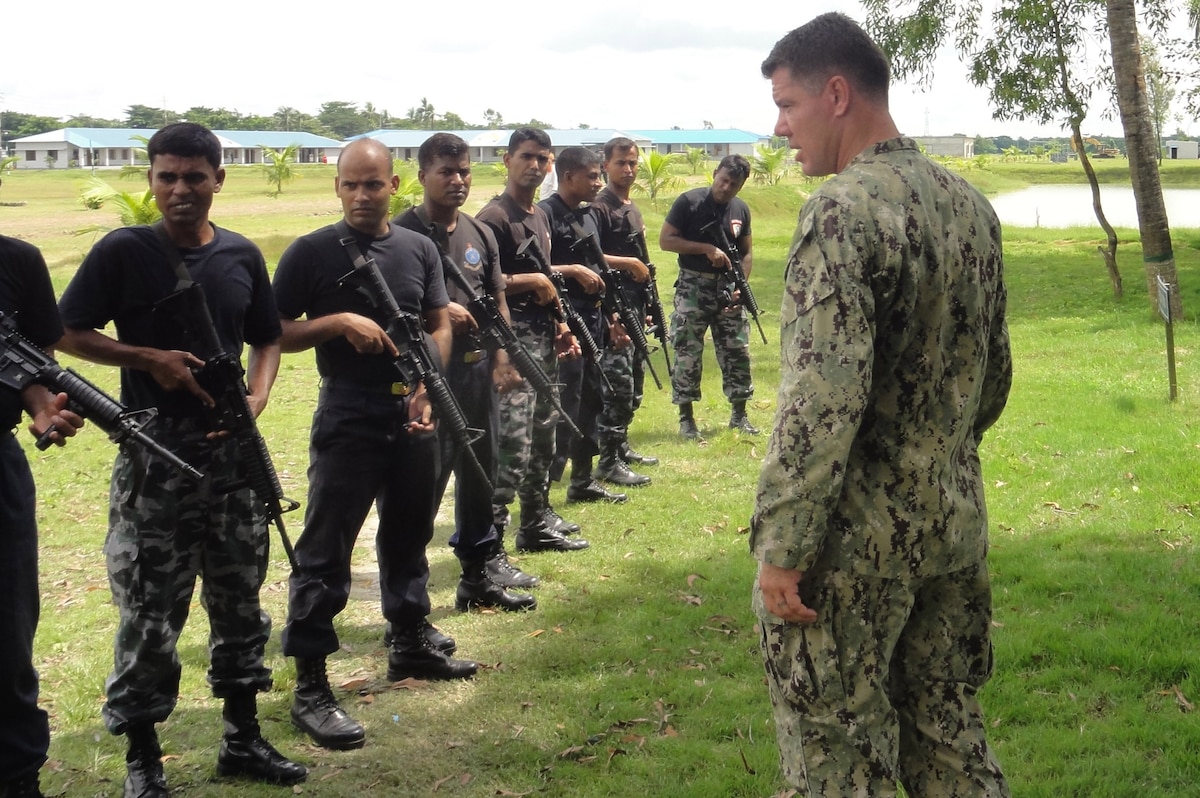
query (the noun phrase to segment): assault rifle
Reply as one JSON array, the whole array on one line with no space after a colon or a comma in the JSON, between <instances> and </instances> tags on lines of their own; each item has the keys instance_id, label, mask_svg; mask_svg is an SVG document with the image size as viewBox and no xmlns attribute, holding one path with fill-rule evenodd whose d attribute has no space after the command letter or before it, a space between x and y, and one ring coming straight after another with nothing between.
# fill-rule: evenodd
<instances>
[{"instance_id":1,"label":"assault rifle","mask_svg":"<svg viewBox=\"0 0 1200 798\"><path fill-rule=\"evenodd\" d=\"M132 412L71 369L63 368L47 353L20 334L13 318L0 312L0 384L19 392L31 384L40 384L55 394L66 393L69 399L67 408L81 417L89 418L117 444L132 443L163 459L174 468L196 480L202 479L204 475L144 432L157 414L154 408ZM38 449L45 450L51 443L52 427L40 436L36 444Z\"/></svg>"},{"instance_id":2,"label":"assault rifle","mask_svg":"<svg viewBox=\"0 0 1200 798\"><path fill-rule=\"evenodd\" d=\"M339 280L339 284L355 284L374 306L387 314L388 322L386 332L399 351L394 364L404 383L414 390L418 383L423 383L432 406L446 425L459 451L471 463L490 495L494 490L490 476L481 465L472 447L473 443L484 435L482 430L470 428L464 414L445 381L428 347L421 319L401 309L373 258L366 257L355 246L350 250L354 258L354 269Z\"/></svg>"},{"instance_id":3,"label":"assault rifle","mask_svg":"<svg viewBox=\"0 0 1200 798\"><path fill-rule=\"evenodd\" d=\"M601 378L611 392L612 386L603 368L600 349L586 322L570 302L564 277L560 274L553 272L535 236L531 236L518 247L516 254L518 259L527 258L532 259L539 271L554 283L559 298L552 308L552 313L557 321L567 324L570 330L578 341L583 355L594 363Z\"/></svg>"},{"instance_id":4,"label":"assault rifle","mask_svg":"<svg viewBox=\"0 0 1200 798\"><path fill-rule=\"evenodd\" d=\"M216 486L221 492L231 492L245 486L250 488L268 520L276 527L293 573L299 568L294 549L281 516L300 507L299 502L285 497L270 455L249 404L241 359L225 350L218 337L202 286L193 282L156 303L156 312L164 313L183 329L189 340L198 341L204 366L196 370L196 381L214 398L215 406L210 412L215 429L226 431L236 441L243 480Z\"/></svg>"},{"instance_id":5,"label":"assault rifle","mask_svg":"<svg viewBox=\"0 0 1200 798\"><path fill-rule=\"evenodd\" d=\"M740 294L740 304L744 305L750 313L757 327L764 344L768 342L759 319L760 310L741 265L741 256L736 244L730 241L724 229L721 214L717 214L713 220L701 228L700 233L710 231L715 245L727 254L730 260L729 277L733 286Z\"/></svg>"},{"instance_id":6,"label":"assault rifle","mask_svg":"<svg viewBox=\"0 0 1200 798\"><path fill-rule=\"evenodd\" d=\"M643 320L639 318L632 305L625 297L620 274L608 266L595 234L585 230L577 220L570 223L576 239L570 248L581 250L580 254L584 262L600 273L604 279L606 286L604 306L606 312L616 314L624 327L633 345L635 358L644 361L657 387L661 390L663 385L650 361L649 345L644 331Z\"/></svg>"},{"instance_id":7,"label":"assault rifle","mask_svg":"<svg viewBox=\"0 0 1200 798\"><path fill-rule=\"evenodd\" d=\"M649 278L647 286L647 313L653 325L652 332L658 339L666 361L668 376L673 372L670 356L670 347L665 312L659 292L656 277L656 268L650 259L644 233L641 229L631 233L629 239L636 246L639 259L644 263L649 272Z\"/></svg>"},{"instance_id":8,"label":"assault rifle","mask_svg":"<svg viewBox=\"0 0 1200 798\"><path fill-rule=\"evenodd\" d=\"M425 230L437 248L442 260L444 274L451 280L470 298L467 307L479 327L479 331L496 348L504 349L518 372L545 401L549 402L576 436L583 438L583 433L562 408L555 387L549 377L518 338L501 312L495 298L486 292L476 292L459 267L447 254L436 224L432 223Z\"/></svg>"}]
</instances>

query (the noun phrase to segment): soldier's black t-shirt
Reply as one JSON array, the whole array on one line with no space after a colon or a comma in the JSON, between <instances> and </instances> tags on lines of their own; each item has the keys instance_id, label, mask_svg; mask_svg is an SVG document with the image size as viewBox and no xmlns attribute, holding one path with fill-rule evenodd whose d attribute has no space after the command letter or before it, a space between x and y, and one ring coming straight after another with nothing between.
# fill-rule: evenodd
<instances>
[{"instance_id":1,"label":"soldier's black t-shirt","mask_svg":"<svg viewBox=\"0 0 1200 798\"><path fill-rule=\"evenodd\" d=\"M558 193L537 204L545 213L549 223L551 239L551 265L582 264L599 275L599 272L586 263L582 247L587 246L578 240L571 223L578 222L585 232L593 234L599 239L598 228L589 206L570 208ZM564 281L569 299L577 306L595 307L604 292L589 295L578 281L568 277Z\"/></svg>"},{"instance_id":2,"label":"soldier's black t-shirt","mask_svg":"<svg viewBox=\"0 0 1200 798\"><path fill-rule=\"evenodd\" d=\"M602 249L608 255L642 258L638 238L644 239L644 220L639 208L632 202L627 203L608 187L604 187L591 207L596 220ZM644 304L648 285L636 283L623 272L622 276L623 288L627 296Z\"/></svg>"},{"instance_id":3,"label":"soldier's black t-shirt","mask_svg":"<svg viewBox=\"0 0 1200 798\"><path fill-rule=\"evenodd\" d=\"M676 200L664 221L679 230L685 240L717 244L710 230L704 229L716 220L721 224L730 243L735 244L740 238L751 234L750 210L740 197L734 197L729 204L723 207L712 201L710 188L696 188L681 194ZM707 256L695 254L678 254L679 267L703 273L715 273L721 271L713 267Z\"/></svg>"},{"instance_id":4,"label":"soldier's black t-shirt","mask_svg":"<svg viewBox=\"0 0 1200 798\"><path fill-rule=\"evenodd\" d=\"M387 312L373 305L366 294L356 288L356 280L342 280L353 272L353 255L340 242L343 230L353 235L361 253L376 262L401 311L419 316L426 311L446 307L448 301L439 254L431 240L420 234L390 223L387 234L376 237L339 224L325 227L299 238L291 244L281 257L273 282L280 314L286 319L296 319L303 315L310 319L342 312L352 312L372 319L385 329L389 322ZM346 378L365 383L389 383L398 380L393 358L385 354L358 354L345 336L337 336L316 346L316 362L320 376Z\"/></svg>"},{"instance_id":5,"label":"soldier's black t-shirt","mask_svg":"<svg viewBox=\"0 0 1200 798\"><path fill-rule=\"evenodd\" d=\"M539 271L529 259L517 260L516 251L530 236L536 236L549 264L552 253L548 219L541 208L534 206L531 212L524 209L506 193L502 193L484 206L476 216L477 220L491 229L498 245L501 269L504 274L533 273ZM536 304L534 292L506 295L511 316L514 321L549 324L551 318L546 306Z\"/></svg>"},{"instance_id":6,"label":"soldier's black t-shirt","mask_svg":"<svg viewBox=\"0 0 1200 798\"><path fill-rule=\"evenodd\" d=\"M49 275L42 255L36 247L21 240L0 236L0 311L15 322L18 332L37 347L49 348L60 339L63 333ZM23 406L19 393L0 386L0 429L11 429L21 421Z\"/></svg>"},{"instance_id":7,"label":"soldier's black t-shirt","mask_svg":"<svg viewBox=\"0 0 1200 798\"><path fill-rule=\"evenodd\" d=\"M197 352L202 342L182 340L177 326L163 312L155 312L155 305L175 292L178 280L170 255L151 226L136 226L114 230L94 245L58 302L64 326L76 329L102 329L112 320L119 340L129 345ZM177 249L192 280L202 286L222 350L240 358L244 343L259 347L277 341L282 330L263 257L257 246L243 236L213 225L214 239L202 247ZM187 391L165 391L146 370L121 369L121 400L132 409L156 407L161 415L173 417L203 417L205 410L199 400Z\"/></svg>"}]
</instances>

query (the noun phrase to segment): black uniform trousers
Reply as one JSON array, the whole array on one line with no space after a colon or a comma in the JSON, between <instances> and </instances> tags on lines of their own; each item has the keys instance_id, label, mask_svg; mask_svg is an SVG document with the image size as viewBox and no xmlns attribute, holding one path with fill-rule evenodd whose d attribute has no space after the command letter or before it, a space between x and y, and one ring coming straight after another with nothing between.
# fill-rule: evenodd
<instances>
[{"instance_id":1,"label":"black uniform trousers","mask_svg":"<svg viewBox=\"0 0 1200 798\"><path fill-rule=\"evenodd\" d=\"M0 782L36 773L45 761L50 739L47 714L38 705L38 677L32 662L33 643L39 615L38 557L34 483L28 463L18 442L11 432L0 433L0 543L5 553L0 559L0 667Z\"/></svg>"},{"instance_id":2,"label":"black uniform trousers","mask_svg":"<svg viewBox=\"0 0 1200 798\"><path fill-rule=\"evenodd\" d=\"M436 511L435 490L440 461L436 433L410 435L405 428L408 417L408 398L392 394L386 385L363 384L336 378L324 379L310 437L309 491L304 530L294 545L300 570L291 577L288 620L281 637L285 655L303 658L325 657L340 648L332 620L347 605L351 584L351 557L354 543L374 501L378 514L376 545L383 615L393 626L404 628L418 623L429 614L427 545L432 537Z\"/></svg>"},{"instance_id":3,"label":"black uniform trousers","mask_svg":"<svg viewBox=\"0 0 1200 798\"><path fill-rule=\"evenodd\" d=\"M492 504L492 491L483 483L473 465L458 452L458 447L445 424L439 424L441 458L435 504L440 505L452 472L455 476L455 529L448 542L461 562L486 560L494 551L499 538L494 522ZM499 410L491 375L492 361L486 351L462 351L456 347L445 373L445 380L461 409L469 427L484 434L470 446L484 471L494 483L496 470Z\"/></svg>"},{"instance_id":4,"label":"black uniform trousers","mask_svg":"<svg viewBox=\"0 0 1200 798\"><path fill-rule=\"evenodd\" d=\"M561 464L565 454L572 460L584 460L598 455L597 420L602 410L601 379L598 365L585 355L562 361L559 366L560 402L566 415L574 421L585 437L576 436L569 426L560 422L556 430L556 448ZM601 309L594 301L577 301L572 298L572 304L581 316L601 350L606 347L606 327ZM555 473L562 473L556 466Z\"/></svg>"}]
</instances>

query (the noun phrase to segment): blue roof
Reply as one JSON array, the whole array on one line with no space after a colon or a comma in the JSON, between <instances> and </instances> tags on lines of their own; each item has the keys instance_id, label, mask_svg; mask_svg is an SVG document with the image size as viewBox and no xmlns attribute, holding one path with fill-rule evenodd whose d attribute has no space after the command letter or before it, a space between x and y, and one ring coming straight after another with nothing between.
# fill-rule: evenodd
<instances>
[{"instance_id":1,"label":"blue roof","mask_svg":"<svg viewBox=\"0 0 1200 798\"><path fill-rule=\"evenodd\" d=\"M459 130L440 131L404 129L381 129L350 138L348 141L360 138L374 138L390 148L417 148L429 137L437 132L447 132L463 138L471 147L506 147L513 131L509 129ZM578 146L597 147L616 137L629 137L643 147L651 142L644 137L624 131L612 129L547 129L548 134L554 147Z\"/></svg>"},{"instance_id":2,"label":"blue roof","mask_svg":"<svg viewBox=\"0 0 1200 798\"><path fill-rule=\"evenodd\" d=\"M658 130L635 130L630 132L659 144L754 144L769 140L770 136L762 135L739 129L660 129Z\"/></svg>"},{"instance_id":3,"label":"blue roof","mask_svg":"<svg viewBox=\"0 0 1200 798\"><path fill-rule=\"evenodd\" d=\"M212 132L222 139L223 146L236 146L245 148L268 147L274 149L282 149L292 144L297 144L303 148L342 148L344 143L334 139L307 132L297 131L257 131L235 130L216 130Z\"/></svg>"}]
</instances>

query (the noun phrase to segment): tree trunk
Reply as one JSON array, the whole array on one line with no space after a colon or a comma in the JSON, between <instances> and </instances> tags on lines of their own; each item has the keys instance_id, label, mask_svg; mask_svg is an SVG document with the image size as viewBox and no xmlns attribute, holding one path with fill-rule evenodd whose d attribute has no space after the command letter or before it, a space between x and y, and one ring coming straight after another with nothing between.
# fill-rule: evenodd
<instances>
[{"instance_id":1,"label":"tree trunk","mask_svg":"<svg viewBox=\"0 0 1200 798\"><path fill-rule=\"evenodd\" d=\"M1155 310L1158 302L1157 276L1177 289L1178 284L1169 227L1155 153L1154 133L1148 103L1137 26L1135 0L1107 0L1107 14L1117 99L1124 131L1134 196L1138 215L1149 301ZM1180 291L1172 290L1172 317L1183 319Z\"/></svg>"},{"instance_id":2,"label":"tree trunk","mask_svg":"<svg viewBox=\"0 0 1200 798\"><path fill-rule=\"evenodd\" d=\"M1112 286L1114 298L1118 300L1123 299L1123 282L1118 267L1116 256L1118 238L1102 209L1100 187L1093 167L1086 153L1081 134L1080 122L1077 117L1072 117L1071 124L1075 148L1090 185L1094 212L1099 223L1106 235L1107 247L1097 247L1104 260L1107 272Z\"/></svg>"}]
</instances>

